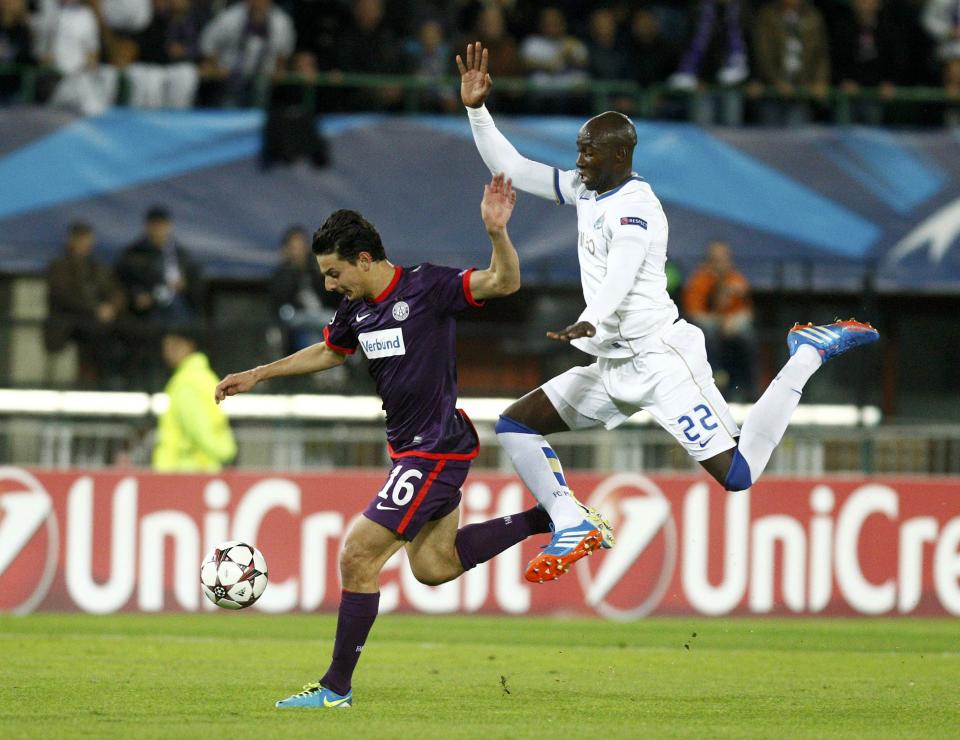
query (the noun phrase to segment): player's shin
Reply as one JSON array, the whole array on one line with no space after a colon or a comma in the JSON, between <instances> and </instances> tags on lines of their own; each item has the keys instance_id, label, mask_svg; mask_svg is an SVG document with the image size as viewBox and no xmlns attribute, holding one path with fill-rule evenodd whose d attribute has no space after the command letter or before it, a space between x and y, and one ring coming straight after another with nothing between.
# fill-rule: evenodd
<instances>
[{"instance_id":1,"label":"player's shin","mask_svg":"<svg viewBox=\"0 0 960 740\"><path fill-rule=\"evenodd\" d=\"M803 346L793 355L750 411L743 425L737 449L724 486L729 490L744 490L759 479L776 447L780 442L801 397L803 388L823 362L814 348Z\"/></svg>"},{"instance_id":2,"label":"player's shin","mask_svg":"<svg viewBox=\"0 0 960 740\"><path fill-rule=\"evenodd\" d=\"M378 613L380 593L356 593L343 590L340 606L332 661L326 673L320 680L321 685L345 696L351 689L352 677L368 635Z\"/></svg>"},{"instance_id":3,"label":"player's shin","mask_svg":"<svg viewBox=\"0 0 960 740\"><path fill-rule=\"evenodd\" d=\"M495 428L499 442L509 455L517 472L534 497L545 508L557 531L580 524L584 518L584 512L571 495L558 457L546 439L535 431L505 416L501 416Z\"/></svg>"},{"instance_id":4,"label":"player's shin","mask_svg":"<svg viewBox=\"0 0 960 740\"><path fill-rule=\"evenodd\" d=\"M458 530L455 541L455 547L464 570L470 570L479 564L489 560L532 535L550 532L550 519L545 510L538 506L526 511L463 527Z\"/></svg>"}]
</instances>

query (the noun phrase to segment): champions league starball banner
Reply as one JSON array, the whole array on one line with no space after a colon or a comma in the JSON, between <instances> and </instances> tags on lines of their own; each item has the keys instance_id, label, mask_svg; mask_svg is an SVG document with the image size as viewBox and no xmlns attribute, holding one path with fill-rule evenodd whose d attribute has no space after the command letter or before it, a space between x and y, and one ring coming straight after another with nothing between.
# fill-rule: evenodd
<instances>
[{"instance_id":1,"label":"champions league starball banner","mask_svg":"<svg viewBox=\"0 0 960 740\"><path fill-rule=\"evenodd\" d=\"M531 584L522 579L523 567L548 537L536 536L450 583L433 588L416 582L401 553L389 561L381 576L380 612L594 615L623 620L659 615L960 615L960 479L870 478L765 479L750 492L728 493L701 477L571 473L567 479L580 496L611 518L619 540L615 548L582 560L557 582ZM229 473L220 476L158 475L145 472L50 472L0 467L0 612L79 611L94 613L216 610L200 593L199 570L204 553L230 538L256 544L268 562L271 583L253 608L272 613L334 611L339 601L338 553L354 518L383 484L383 476L370 471L301 475ZM519 512L533 504L528 492L511 476L477 470L464 483L461 522L465 524Z\"/></svg>"},{"instance_id":2,"label":"champions league starball banner","mask_svg":"<svg viewBox=\"0 0 960 740\"><path fill-rule=\"evenodd\" d=\"M98 255L108 261L139 235L147 207L162 202L172 211L177 239L194 253L209 276L265 277L277 265L279 236L291 223L315 228L338 207L360 210L379 228L392 262L416 265L429 253L431 262L454 266L487 265L490 250L477 209L488 174L475 148L466 116L330 115L319 118L319 128L330 144L331 164L318 170L306 162L263 169L260 163L263 121L262 111L146 111L119 108L82 120L44 108L7 108L0 115L0 272L41 272L62 247L67 226L74 220L88 221L98 230ZM960 288L960 136L954 131L897 132L863 127L812 127L797 129L729 128L704 129L687 123L638 120L634 167L661 197L670 225L669 257L686 273L695 268L709 239L729 240L740 267L756 288L860 291L869 275L880 290L925 292ZM525 283L579 283L575 210L521 193L510 230L521 256ZM493 111L499 127L523 155L555 167L573 170L579 117L503 117Z\"/></svg>"}]
</instances>

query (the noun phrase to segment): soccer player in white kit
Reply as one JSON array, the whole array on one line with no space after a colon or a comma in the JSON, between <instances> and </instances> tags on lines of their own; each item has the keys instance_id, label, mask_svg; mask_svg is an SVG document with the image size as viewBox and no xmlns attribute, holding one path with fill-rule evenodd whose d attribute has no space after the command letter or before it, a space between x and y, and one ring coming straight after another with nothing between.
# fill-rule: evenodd
<instances>
[{"instance_id":1,"label":"soccer player in white kit","mask_svg":"<svg viewBox=\"0 0 960 740\"><path fill-rule=\"evenodd\" d=\"M669 225L662 207L649 184L631 170L637 131L628 117L609 111L589 120L578 132L576 169L564 171L524 158L498 130L484 104L493 84L487 71L488 51L479 43L467 45L465 61L457 55L463 97L476 145L486 165L495 173L506 173L517 189L577 207L579 263L586 307L575 324L546 336L570 343L597 359L591 366L570 368L506 408L495 429L521 478L553 520L554 534L550 544L527 566L526 579L535 582L557 579L571 564L611 538L597 517L584 520L584 509L569 492L558 457L544 436L557 432L595 427L616 428L636 412L644 409L666 430L728 491L742 491L757 481L783 435L807 381L825 361L853 347L878 340L879 334L870 324L849 320L821 326L797 325L787 333L790 359L754 406L740 431L714 381L701 329L680 318L677 307L667 293L665 268Z\"/></svg>"}]
</instances>

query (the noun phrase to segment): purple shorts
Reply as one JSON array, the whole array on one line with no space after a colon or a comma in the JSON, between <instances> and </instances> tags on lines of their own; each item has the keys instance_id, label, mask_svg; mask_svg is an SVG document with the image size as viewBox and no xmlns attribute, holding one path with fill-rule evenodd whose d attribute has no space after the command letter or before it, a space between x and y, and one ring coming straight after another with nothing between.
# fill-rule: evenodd
<instances>
[{"instance_id":1,"label":"purple shorts","mask_svg":"<svg viewBox=\"0 0 960 740\"><path fill-rule=\"evenodd\" d=\"M457 508L461 498L460 488L466 478L471 461L426 459L421 457L404 457L396 460L385 484L362 514L369 519L389 529L408 541L412 541L427 523L442 518Z\"/></svg>"}]
</instances>

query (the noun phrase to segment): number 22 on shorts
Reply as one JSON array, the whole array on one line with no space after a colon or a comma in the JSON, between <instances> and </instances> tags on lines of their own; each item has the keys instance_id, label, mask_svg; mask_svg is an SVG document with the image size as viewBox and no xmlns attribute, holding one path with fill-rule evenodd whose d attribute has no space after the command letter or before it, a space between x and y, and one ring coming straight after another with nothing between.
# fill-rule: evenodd
<instances>
[{"instance_id":1,"label":"number 22 on shorts","mask_svg":"<svg viewBox=\"0 0 960 740\"><path fill-rule=\"evenodd\" d=\"M714 419L712 411L704 404L699 404L693 408L692 414L679 417L678 421L682 426L682 431L687 440L698 443L701 448L706 446L712 436L705 441L700 441L701 436L700 432L692 432L697 427L705 431L711 431L717 428L718 424ZM697 417L696 420L692 417Z\"/></svg>"}]
</instances>

